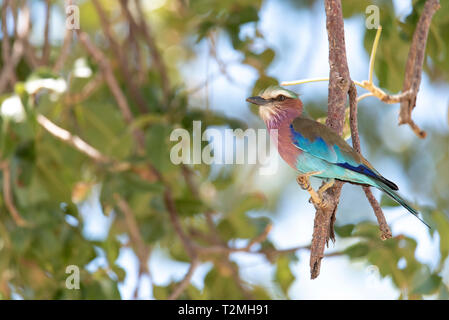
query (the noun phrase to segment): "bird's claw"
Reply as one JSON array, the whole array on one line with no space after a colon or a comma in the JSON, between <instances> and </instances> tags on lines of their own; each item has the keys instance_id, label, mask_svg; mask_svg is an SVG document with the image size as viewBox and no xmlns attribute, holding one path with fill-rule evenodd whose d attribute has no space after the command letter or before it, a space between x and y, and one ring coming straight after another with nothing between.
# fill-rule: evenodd
<instances>
[{"instance_id":1,"label":"bird's claw","mask_svg":"<svg viewBox=\"0 0 449 320\"><path fill-rule=\"evenodd\" d=\"M312 188L310 184L309 177L312 174L304 174L306 175L301 175L297 177L297 182L301 187L304 190L308 191L311 196L309 199L309 203L311 203L320 208L325 208L325 201L322 200L322 192L323 192L329 187L327 187L320 193L319 191L318 193ZM312 173L315 174L317 173Z\"/></svg>"},{"instance_id":2,"label":"bird's claw","mask_svg":"<svg viewBox=\"0 0 449 320\"><path fill-rule=\"evenodd\" d=\"M310 183L308 177L302 176L298 176L296 180L297 180L297 182L303 190L307 190L311 189Z\"/></svg>"},{"instance_id":3,"label":"bird's claw","mask_svg":"<svg viewBox=\"0 0 449 320\"><path fill-rule=\"evenodd\" d=\"M332 187L335 182L335 180L333 179L331 179L328 181L319 188L318 193L319 198L322 199L324 198L324 192L330 188Z\"/></svg>"}]
</instances>

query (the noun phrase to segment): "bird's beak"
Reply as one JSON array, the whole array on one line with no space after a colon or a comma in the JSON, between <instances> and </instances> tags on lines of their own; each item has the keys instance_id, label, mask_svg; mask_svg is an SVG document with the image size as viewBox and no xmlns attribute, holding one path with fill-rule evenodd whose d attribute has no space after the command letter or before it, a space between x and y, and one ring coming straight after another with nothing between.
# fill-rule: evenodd
<instances>
[{"instance_id":1,"label":"bird's beak","mask_svg":"<svg viewBox=\"0 0 449 320\"><path fill-rule=\"evenodd\" d=\"M246 99L247 102L261 106L262 105L264 105L270 102L270 101L263 98L259 96L253 96L255 97L250 97Z\"/></svg>"}]
</instances>

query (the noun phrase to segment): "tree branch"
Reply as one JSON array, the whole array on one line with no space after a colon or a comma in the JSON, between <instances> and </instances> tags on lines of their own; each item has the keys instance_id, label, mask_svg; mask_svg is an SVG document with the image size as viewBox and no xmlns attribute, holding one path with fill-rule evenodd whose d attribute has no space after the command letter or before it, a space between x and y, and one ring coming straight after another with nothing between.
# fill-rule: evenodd
<instances>
[{"instance_id":1,"label":"tree branch","mask_svg":"<svg viewBox=\"0 0 449 320\"><path fill-rule=\"evenodd\" d=\"M68 131L58 126L42 115L38 113L37 118L38 123L46 130L54 136L64 142L65 142L79 151L84 154L96 161L102 163L112 162L112 160L93 147L77 136L72 134Z\"/></svg>"},{"instance_id":2,"label":"tree branch","mask_svg":"<svg viewBox=\"0 0 449 320\"><path fill-rule=\"evenodd\" d=\"M42 65L47 65L49 61L50 55L50 44L49 40L50 34L50 27L51 7L51 2L50 0L46 0L46 13L45 20L44 39L44 43L42 51L41 64Z\"/></svg>"},{"instance_id":3,"label":"tree branch","mask_svg":"<svg viewBox=\"0 0 449 320\"><path fill-rule=\"evenodd\" d=\"M98 64L100 68L104 75L105 80L118 104L119 107L126 122L129 124L133 122L134 118L125 96L120 87L114 75L112 68L110 64L103 53L91 42L87 33L83 32L79 32L79 41L83 44L85 48Z\"/></svg>"},{"instance_id":4,"label":"tree branch","mask_svg":"<svg viewBox=\"0 0 449 320\"><path fill-rule=\"evenodd\" d=\"M135 0L135 4L138 9L137 11L139 15L139 21L137 24L134 19L130 20L134 26L140 30L147 44L154 63L159 73L161 78L162 90L164 97L164 101L166 104L166 108L168 108L169 99L170 93L170 84L167 69L158 49L150 27L146 22L144 15L144 11L141 5L140 0ZM128 0L120 0L124 3L123 7L127 10L127 4Z\"/></svg>"},{"instance_id":5,"label":"tree branch","mask_svg":"<svg viewBox=\"0 0 449 320\"><path fill-rule=\"evenodd\" d=\"M141 234L134 214L128 203L118 194L116 193L114 197L117 203L117 205L124 215L126 224L129 231L131 242L134 248L139 261L139 273L144 272L149 274L148 264L148 260L150 252L143 239Z\"/></svg>"},{"instance_id":6,"label":"tree branch","mask_svg":"<svg viewBox=\"0 0 449 320\"><path fill-rule=\"evenodd\" d=\"M17 20L15 21L17 30L17 38L13 43L11 56L8 59L8 63L4 65L0 74L0 92L1 94L4 90L11 77L14 77L15 68L19 62L23 55L25 51L25 43L29 33L30 29L30 13L28 8L26 5L21 8L21 14L24 19L24 24L20 26L20 29L17 25ZM4 54L7 53L3 50ZM8 44L9 47L9 41Z\"/></svg>"},{"instance_id":7,"label":"tree branch","mask_svg":"<svg viewBox=\"0 0 449 320\"><path fill-rule=\"evenodd\" d=\"M16 207L14 203L11 185L11 174L9 162L5 160L6 161L0 162L0 169L3 173L3 195L6 206L16 224L21 227L27 226L28 224L22 217Z\"/></svg>"},{"instance_id":8,"label":"tree branch","mask_svg":"<svg viewBox=\"0 0 449 320\"><path fill-rule=\"evenodd\" d=\"M98 64L103 74L104 78L120 109L126 123L130 124L134 121L134 117L132 113L129 105L126 98L117 81L114 75L112 68L110 64L104 55L90 40L88 35L84 32L79 32L79 39L89 53L94 59ZM144 136L142 131L135 129L133 132L139 147L139 152L143 154L144 142Z\"/></svg>"},{"instance_id":9,"label":"tree branch","mask_svg":"<svg viewBox=\"0 0 449 320\"><path fill-rule=\"evenodd\" d=\"M199 265L199 259L196 258L192 260L189 268L188 271L185 276L172 293L168 298L168 300L176 300L188 286L194 273L194 272Z\"/></svg>"},{"instance_id":10,"label":"tree branch","mask_svg":"<svg viewBox=\"0 0 449 320\"><path fill-rule=\"evenodd\" d=\"M60 54L56 62L53 67L53 72L57 73L63 68L68 56L70 52L70 46L72 42L73 36L73 30L66 28L66 30L63 43L61 49ZM65 3L66 7L72 5L72 0L65 0Z\"/></svg>"},{"instance_id":11,"label":"tree branch","mask_svg":"<svg viewBox=\"0 0 449 320\"><path fill-rule=\"evenodd\" d=\"M73 31L69 29L67 29L65 33L64 39L61 48L59 56L56 62L53 67L53 72L57 73L63 68L66 61L70 52L70 47L72 40L73 35Z\"/></svg>"},{"instance_id":12,"label":"tree branch","mask_svg":"<svg viewBox=\"0 0 449 320\"><path fill-rule=\"evenodd\" d=\"M183 230L179 219L177 210L174 201L172 197L171 190L168 186L164 193L164 200L168 213L169 211L169 216L170 220L186 251L189 256L192 260L192 261L197 258L197 252L194 244L191 240Z\"/></svg>"},{"instance_id":13,"label":"tree branch","mask_svg":"<svg viewBox=\"0 0 449 320\"><path fill-rule=\"evenodd\" d=\"M79 103L87 99L94 93L96 89L98 89L103 82L104 81L102 73L97 73L82 89L80 92L74 93L68 93L64 98L64 102L71 105Z\"/></svg>"},{"instance_id":14,"label":"tree branch","mask_svg":"<svg viewBox=\"0 0 449 320\"><path fill-rule=\"evenodd\" d=\"M349 93L350 117L351 138L354 149L360 154L361 154L360 140L358 131L357 108L357 90L353 81L350 86ZM391 238L392 234L390 229L386 221L385 217L381 208L379 204L372 193L369 187L363 187L364 192L375 213L381 232L381 239L384 240Z\"/></svg>"},{"instance_id":15,"label":"tree branch","mask_svg":"<svg viewBox=\"0 0 449 320\"><path fill-rule=\"evenodd\" d=\"M138 84L144 83L147 75L147 70L145 60L146 55L141 52L141 47L139 42L137 38L139 31L137 27L133 17L130 12L127 5L128 0L119 0L123 16L126 18L128 25L128 35L127 44L128 48L126 52L130 53L132 56L131 60L135 63L134 68L134 72L137 73L136 78L137 85Z\"/></svg>"},{"instance_id":16,"label":"tree branch","mask_svg":"<svg viewBox=\"0 0 449 320\"><path fill-rule=\"evenodd\" d=\"M142 179L152 183L161 178L159 176L155 178L154 168L145 166L135 166L128 162L118 161L103 154L97 149L90 145L79 137L56 125L43 115L39 114L37 118L38 123L46 130L55 137L73 147L95 161L102 164L111 164L110 171L117 172L128 170L130 170L136 174Z\"/></svg>"},{"instance_id":17,"label":"tree branch","mask_svg":"<svg viewBox=\"0 0 449 320\"><path fill-rule=\"evenodd\" d=\"M10 49L9 36L7 24L7 16L8 12L9 0L5 0L2 5L1 12L1 28L3 36L2 39L2 53L3 65L4 65L8 66L11 62L10 61L10 56L11 54ZM9 78L6 80L8 80L12 87L16 80L16 76L14 70L13 70L8 74Z\"/></svg>"},{"instance_id":18,"label":"tree branch","mask_svg":"<svg viewBox=\"0 0 449 320\"><path fill-rule=\"evenodd\" d=\"M422 14L419 20L414 33L412 43L409 52L406 65L403 87L402 91L404 92L412 90L411 95L405 100L401 102L399 118L399 124L408 124L420 138L425 138L426 133L419 128L414 122L411 117L412 111L416 105L416 100L421 80L422 70L425 54L426 44L431 21L434 14L440 7L439 0L426 0Z\"/></svg>"},{"instance_id":19,"label":"tree branch","mask_svg":"<svg viewBox=\"0 0 449 320\"><path fill-rule=\"evenodd\" d=\"M105 12L98 0L93 0L92 2L96 10L99 17L102 28L108 40L112 50L116 57L119 63L119 67L121 72L126 80L131 93L131 97L134 101L139 109L140 113L147 113L149 109L142 94L140 92L128 67L129 62L128 62L120 44L117 41Z\"/></svg>"},{"instance_id":20,"label":"tree branch","mask_svg":"<svg viewBox=\"0 0 449 320\"><path fill-rule=\"evenodd\" d=\"M329 46L329 62L330 68L328 98L328 116L325 124L331 128L339 134L343 131L345 115L346 97L351 80L347 63L346 54L344 32L344 25L341 4L340 0L325 0L326 24ZM315 205L316 211L315 217L310 259L311 278L315 279L319 274L325 246L330 239L334 241L335 238L333 229L336 211L338 206L342 183L337 181L333 187L328 189L323 196L324 206L319 206Z\"/></svg>"}]
</instances>

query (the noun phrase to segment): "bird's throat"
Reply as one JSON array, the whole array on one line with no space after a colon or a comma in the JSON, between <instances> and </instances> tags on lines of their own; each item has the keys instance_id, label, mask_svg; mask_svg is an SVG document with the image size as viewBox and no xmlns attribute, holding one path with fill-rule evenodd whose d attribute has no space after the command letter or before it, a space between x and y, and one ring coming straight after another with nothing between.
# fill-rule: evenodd
<instances>
[{"instance_id":1,"label":"bird's throat","mask_svg":"<svg viewBox=\"0 0 449 320\"><path fill-rule=\"evenodd\" d=\"M290 108L268 107L262 107L259 112L261 117L264 121L268 129L280 129L281 127L291 123L295 118L301 115L301 109L297 108Z\"/></svg>"}]
</instances>

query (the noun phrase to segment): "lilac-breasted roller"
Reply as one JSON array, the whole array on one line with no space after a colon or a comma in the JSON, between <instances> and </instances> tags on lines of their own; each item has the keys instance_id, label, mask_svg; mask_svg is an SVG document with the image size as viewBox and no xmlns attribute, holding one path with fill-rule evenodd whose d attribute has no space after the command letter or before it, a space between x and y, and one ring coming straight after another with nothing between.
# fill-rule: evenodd
<instances>
[{"instance_id":1,"label":"lilac-breasted roller","mask_svg":"<svg viewBox=\"0 0 449 320\"><path fill-rule=\"evenodd\" d=\"M247 101L259 106L259 114L264 121L272 137L273 129L277 129L277 148L281 156L291 167L299 172L298 182L311 176L317 177L327 181L318 192L321 196L323 191L332 186L335 180L339 180L361 185L376 187L384 192L423 222L418 216L418 212L407 203L399 194L395 192L398 188L396 184L382 176L366 159L352 148L346 141L330 128L316 121L302 115L303 107L302 102L294 92L278 86L270 86L258 96L247 98ZM312 191L310 185L306 182L308 191Z\"/></svg>"}]
</instances>

